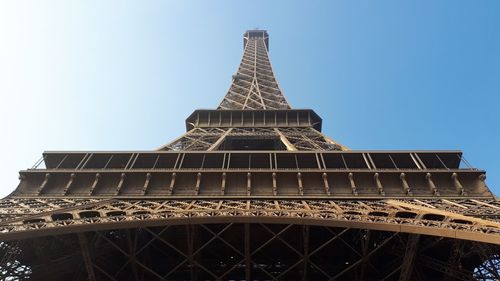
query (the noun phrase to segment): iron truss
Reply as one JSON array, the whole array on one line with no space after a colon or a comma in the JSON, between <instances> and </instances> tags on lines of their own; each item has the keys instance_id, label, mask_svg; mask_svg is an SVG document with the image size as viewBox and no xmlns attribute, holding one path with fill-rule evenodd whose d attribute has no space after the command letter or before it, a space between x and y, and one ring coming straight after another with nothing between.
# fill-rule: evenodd
<instances>
[{"instance_id":1,"label":"iron truss","mask_svg":"<svg viewBox=\"0 0 500 281\"><path fill-rule=\"evenodd\" d=\"M347 149L315 129L311 127L279 128L246 127L224 128L207 128L197 127L192 129L177 139L159 149L160 150L189 151L207 151L218 150L226 138L237 137L267 138L272 139L279 139L283 145L283 150L295 151L299 150L310 151L341 151Z\"/></svg>"},{"instance_id":2,"label":"iron truss","mask_svg":"<svg viewBox=\"0 0 500 281\"><path fill-rule=\"evenodd\" d=\"M80 199L18 198L16 199L3 199L0 203L1 218L0 231L0 238L4 241L26 237L42 236L72 232L176 224L252 222L283 223L343 227L423 234L500 244L500 202L493 200L401 200L388 199L384 200L237 200L167 200L151 199L137 200L115 199Z\"/></svg>"},{"instance_id":3,"label":"iron truss","mask_svg":"<svg viewBox=\"0 0 500 281\"><path fill-rule=\"evenodd\" d=\"M290 106L282 93L274 76L268 53L268 46L266 42L268 39L267 33L263 34L254 34L247 32L244 39L245 40L244 53L239 67L237 72L233 77L232 83L228 92L220 104L218 108L223 110L234 109L243 109L247 110L264 109L290 109Z\"/></svg>"}]
</instances>

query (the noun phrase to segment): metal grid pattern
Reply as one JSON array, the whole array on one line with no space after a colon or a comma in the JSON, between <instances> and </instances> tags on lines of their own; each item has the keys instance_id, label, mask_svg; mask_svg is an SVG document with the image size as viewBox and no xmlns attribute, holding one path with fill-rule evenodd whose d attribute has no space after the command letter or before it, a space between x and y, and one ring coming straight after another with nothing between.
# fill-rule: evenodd
<instances>
[{"instance_id":1,"label":"metal grid pattern","mask_svg":"<svg viewBox=\"0 0 500 281\"><path fill-rule=\"evenodd\" d=\"M206 222L235 222L239 221L262 222L266 221L278 223L290 222L303 224L374 229L384 229L390 231L424 234L431 233L436 236L458 238L500 244L500 202L493 200L405 200L286 200L130 200L106 199L97 200L68 199L5 199L0 202L1 211L0 236L5 240L42 235L77 231L100 230L113 228L192 223L198 220ZM454 213L455 208L464 208L461 214ZM440 204L440 208L432 207L434 203Z\"/></svg>"},{"instance_id":2,"label":"metal grid pattern","mask_svg":"<svg viewBox=\"0 0 500 281\"><path fill-rule=\"evenodd\" d=\"M287 224L241 223L172 225L157 227L144 227L107 231L91 231L86 233L70 234L4 243L0 247L0 253L17 261L9 265L0 264L0 276L5 280L17 280L27 278L31 280L109 280L113 281L180 280L397 280L498 280L498 245L488 247L476 242L413 234L395 233L373 230Z\"/></svg>"}]
</instances>

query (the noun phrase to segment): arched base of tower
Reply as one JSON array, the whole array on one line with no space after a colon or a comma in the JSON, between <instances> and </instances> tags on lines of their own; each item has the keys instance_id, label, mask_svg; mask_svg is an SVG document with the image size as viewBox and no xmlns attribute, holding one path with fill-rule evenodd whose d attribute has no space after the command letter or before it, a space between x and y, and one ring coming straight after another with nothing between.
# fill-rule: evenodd
<instances>
[{"instance_id":1,"label":"arched base of tower","mask_svg":"<svg viewBox=\"0 0 500 281\"><path fill-rule=\"evenodd\" d=\"M89 232L42 237L2 243L0 247L3 261L0 272L3 280L100 280L300 280L494 280L500 277L500 249L498 245L425 235L362 229L286 224L234 223L215 224L195 224L162 226Z\"/></svg>"}]
</instances>

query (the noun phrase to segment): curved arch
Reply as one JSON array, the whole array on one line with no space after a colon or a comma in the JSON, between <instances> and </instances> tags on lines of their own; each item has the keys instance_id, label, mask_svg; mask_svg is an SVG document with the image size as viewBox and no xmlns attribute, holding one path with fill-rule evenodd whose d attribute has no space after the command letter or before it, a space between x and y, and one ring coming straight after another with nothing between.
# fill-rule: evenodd
<instances>
[{"instance_id":1,"label":"curved arch","mask_svg":"<svg viewBox=\"0 0 500 281\"><path fill-rule=\"evenodd\" d=\"M473 230L473 225L448 222L393 218L389 220L384 217L377 217L354 215L333 216L326 218L319 216L309 216L298 213L291 213L287 215L273 215L269 214L258 216L231 214L224 214L215 216L205 215L196 216L192 214L187 216L176 216L172 214L161 217L157 216L146 217L142 213L140 219L131 217L122 217L118 216L103 218L99 221L94 220L90 223L84 219L74 220L61 226L57 221L51 222L37 222L18 226L17 229L11 229L6 231L5 227L0 228L0 238L5 241L38 237L50 235L129 228L138 228L156 226L200 224L225 223L260 223L283 224L292 224L349 228L408 233L427 235L483 242L500 245L499 229L490 229L490 233L486 232L487 228Z\"/></svg>"}]
</instances>

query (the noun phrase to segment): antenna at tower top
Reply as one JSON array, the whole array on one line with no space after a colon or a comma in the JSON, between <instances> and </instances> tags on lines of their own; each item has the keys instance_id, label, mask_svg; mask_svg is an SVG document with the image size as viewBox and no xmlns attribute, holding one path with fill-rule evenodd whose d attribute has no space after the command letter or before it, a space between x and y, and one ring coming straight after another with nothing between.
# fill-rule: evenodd
<instances>
[{"instance_id":1,"label":"antenna at tower top","mask_svg":"<svg viewBox=\"0 0 500 281\"><path fill-rule=\"evenodd\" d=\"M264 40L267 51L269 48L269 36L266 30L262 29L255 28L253 29L247 30L244 34L244 48L245 48L247 41L252 38L253 39L260 39Z\"/></svg>"}]
</instances>

